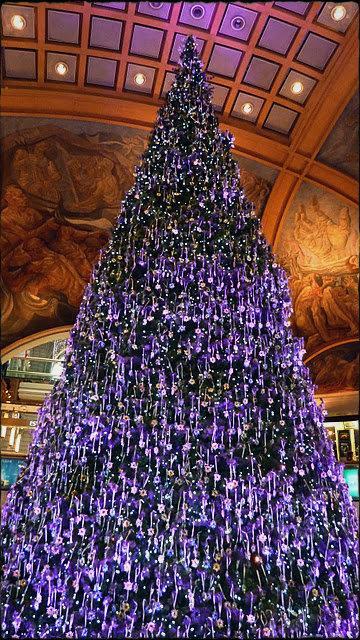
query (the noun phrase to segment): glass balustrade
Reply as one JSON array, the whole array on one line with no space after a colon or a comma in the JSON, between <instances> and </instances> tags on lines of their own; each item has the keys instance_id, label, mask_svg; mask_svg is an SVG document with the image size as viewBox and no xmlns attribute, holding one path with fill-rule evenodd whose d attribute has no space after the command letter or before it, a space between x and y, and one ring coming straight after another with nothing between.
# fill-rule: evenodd
<instances>
[{"instance_id":1,"label":"glass balustrade","mask_svg":"<svg viewBox=\"0 0 360 640\"><path fill-rule=\"evenodd\" d=\"M63 360L32 356L28 356L24 357L15 357L11 359L8 365L6 373L6 377L15 377L23 379L52 380L57 380L61 374L63 366Z\"/></svg>"}]
</instances>

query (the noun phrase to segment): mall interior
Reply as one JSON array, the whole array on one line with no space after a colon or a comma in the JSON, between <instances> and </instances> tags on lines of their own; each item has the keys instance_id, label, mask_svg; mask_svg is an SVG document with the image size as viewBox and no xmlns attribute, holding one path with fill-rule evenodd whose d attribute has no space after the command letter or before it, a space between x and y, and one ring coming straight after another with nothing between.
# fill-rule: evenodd
<instances>
[{"instance_id":1,"label":"mall interior","mask_svg":"<svg viewBox=\"0 0 360 640\"><path fill-rule=\"evenodd\" d=\"M1 137L1 491L3 579L1 589L3 638L319 638L358 638L357 597L359 490L359 316L358 309L359 91L359 19L357 2L11 2L1 2L2 48Z\"/></svg>"},{"instance_id":2,"label":"mall interior","mask_svg":"<svg viewBox=\"0 0 360 640\"><path fill-rule=\"evenodd\" d=\"M193 34L213 90L213 104L221 127L234 135L233 155L239 165L241 185L261 220L263 232L288 276L293 304L292 329L305 343L305 362L310 370L318 403L324 402L327 411L325 425L356 505L358 500L359 427L357 422L359 365L358 338L358 131L358 3L308 2L4 2L1 8L2 30L2 159L1 236L2 259L1 498L2 505L23 464L36 426L37 411L61 374L67 339L99 251L108 241L122 199L134 180L134 169L146 147L159 107L164 104L185 38Z\"/></svg>"}]
</instances>

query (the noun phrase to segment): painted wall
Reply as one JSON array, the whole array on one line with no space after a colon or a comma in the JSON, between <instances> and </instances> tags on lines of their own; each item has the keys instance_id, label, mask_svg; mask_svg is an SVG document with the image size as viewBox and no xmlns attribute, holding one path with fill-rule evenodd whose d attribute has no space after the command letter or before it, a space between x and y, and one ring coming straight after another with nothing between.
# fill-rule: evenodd
<instances>
[{"instance_id":1,"label":"painted wall","mask_svg":"<svg viewBox=\"0 0 360 640\"><path fill-rule=\"evenodd\" d=\"M93 122L25 117L4 117L2 123L2 191L1 214L2 236L1 240L2 258L2 340L4 345L44 329L73 323L87 282L100 249L107 241L118 212L121 199L132 184L134 168L147 145L148 133L142 130ZM277 172L245 159L241 171L241 180L246 193L260 213L265 205Z\"/></svg>"}]
</instances>

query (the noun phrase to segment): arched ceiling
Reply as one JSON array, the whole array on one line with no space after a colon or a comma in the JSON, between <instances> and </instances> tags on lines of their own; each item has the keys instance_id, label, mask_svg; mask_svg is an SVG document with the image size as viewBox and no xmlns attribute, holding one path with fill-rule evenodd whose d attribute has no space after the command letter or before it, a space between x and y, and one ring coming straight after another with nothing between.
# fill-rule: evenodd
<instances>
[{"instance_id":1,"label":"arched ceiling","mask_svg":"<svg viewBox=\"0 0 360 640\"><path fill-rule=\"evenodd\" d=\"M191 33L197 37L203 61L214 86L214 101L221 122L235 134L237 152L281 171L263 218L264 230L270 240L274 242L281 217L303 178L332 190L350 202L357 202L357 185L354 179L317 161L316 156L340 113L357 89L357 3L346 2L347 16L337 23L330 16L335 3L310 2L192 3L107 2L27 3L5 3L2 7L3 29L3 79L2 112L93 119L149 128L172 80L172 72L184 36ZM17 32L10 22L14 11L26 18L26 27ZM68 64L68 74L62 77L55 73L55 63L60 60ZM304 91L297 97L289 88L297 79L303 83ZM251 102L254 108L250 115L243 114L240 106L245 102ZM142 73L146 80L140 87L134 81L135 73Z\"/></svg>"},{"instance_id":2,"label":"arched ceiling","mask_svg":"<svg viewBox=\"0 0 360 640\"><path fill-rule=\"evenodd\" d=\"M336 2L188 2L160 3L138 2L11 2L2 4L2 92L0 103L3 116L3 219L5 256L3 266L6 343L45 328L71 323L96 251L105 241L104 231L113 219L122 191L130 186L133 169L166 94L183 39L190 33L196 36L206 71L214 88L214 103L222 128L230 129L235 137L235 148L249 198L258 198L264 232L291 277L297 334L305 337L309 358L313 360L319 380L337 362L343 362L343 388L350 388L354 378L353 346L358 334L355 285L358 269L355 258L358 181L356 152L358 132L358 12L356 2L343 2L347 15L338 23L330 17ZM10 21L15 14L25 17L25 29L17 32ZM56 62L66 63L69 72L63 77L55 73ZM305 90L297 96L291 92L291 85L300 79ZM253 112L246 116L240 109L245 101L253 104ZM60 268L56 274L46 266L49 256ZM138 86L133 80L136 74L143 74L145 82ZM75 225L69 237L67 224ZM33 264L40 264L35 278ZM26 235L26 248L21 235Z\"/></svg>"}]
</instances>

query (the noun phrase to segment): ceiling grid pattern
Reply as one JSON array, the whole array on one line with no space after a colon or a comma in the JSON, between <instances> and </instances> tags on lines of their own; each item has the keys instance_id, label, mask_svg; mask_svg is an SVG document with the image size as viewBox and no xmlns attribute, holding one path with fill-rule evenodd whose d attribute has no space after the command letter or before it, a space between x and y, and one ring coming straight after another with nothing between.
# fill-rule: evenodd
<instances>
[{"instance_id":1,"label":"ceiling grid pattern","mask_svg":"<svg viewBox=\"0 0 360 640\"><path fill-rule=\"evenodd\" d=\"M225 120L243 121L245 126L261 131L263 135L280 139L291 136L306 108L308 99L326 78L328 66L347 38L347 34L357 10L355 3L351 4L346 23L331 21L331 3L313 2L220 3L190 2L177 3L121 2L90 3L86 2L44 3L7 3L2 6L3 39L3 84L10 87L55 88L61 86L63 90L128 97L130 92L134 99L158 105L166 94L174 65L174 42L192 32L203 46L202 58L214 89L214 105ZM13 28L11 22L14 8L27 19L25 28L20 32ZM66 65L66 74L56 75L55 57ZM305 88L299 95L291 93L291 85L298 80ZM243 105L250 103L249 112L242 110Z\"/></svg>"}]
</instances>

